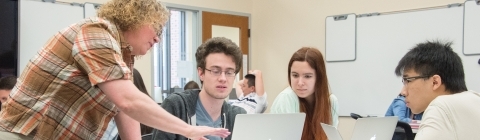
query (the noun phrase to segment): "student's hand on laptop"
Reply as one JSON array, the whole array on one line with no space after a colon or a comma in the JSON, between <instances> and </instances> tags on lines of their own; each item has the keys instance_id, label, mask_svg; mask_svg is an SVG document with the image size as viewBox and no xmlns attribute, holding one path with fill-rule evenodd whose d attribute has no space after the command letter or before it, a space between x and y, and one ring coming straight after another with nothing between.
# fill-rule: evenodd
<instances>
[{"instance_id":1,"label":"student's hand on laptop","mask_svg":"<svg viewBox=\"0 0 480 140\"><path fill-rule=\"evenodd\" d=\"M193 140L209 140L203 136L205 136L209 135L214 136L218 136L224 138L229 136L230 134L231 133L227 130L229 129L219 128L214 128L203 126L192 126L190 132L184 136L186 137Z\"/></svg>"}]
</instances>

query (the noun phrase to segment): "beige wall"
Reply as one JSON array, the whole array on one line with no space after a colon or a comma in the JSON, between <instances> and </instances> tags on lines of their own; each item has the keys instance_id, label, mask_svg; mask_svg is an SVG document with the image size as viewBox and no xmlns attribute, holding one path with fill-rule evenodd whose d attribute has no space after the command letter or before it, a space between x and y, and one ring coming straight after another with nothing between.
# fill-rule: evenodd
<instances>
[{"instance_id":1,"label":"beige wall","mask_svg":"<svg viewBox=\"0 0 480 140\"><path fill-rule=\"evenodd\" d=\"M190 6L199 7L245 13L250 13L252 17L251 26L252 26L251 67L257 69L264 71L264 79L266 91L269 93L268 100L270 107L279 92L288 85L287 78L287 66L289 59L293 53L302 46L314 46L324 52L325 25L324 20L326 16L350 13L361 14L375 12L386 12L412 9L444 5L455 3L463 3L465 0L407 0L403 1L371 0L303 0L299 1L291 0L277 0L273 1L265 0L236 0L238 1L224 0L163 0L165 2ZM142 74L145 81L146 85L150 85L152 81L151 69L151 55L146 55L136 62L136 66ZM339 129L342 134L344 139L350 139L355 121L349 117L340 117ZM87 2L102 3L108 0L60 0L67 2Z\"/></svg>"},{"instance_id":2,"label":"beige wall","mask_svg":"<svg viewBox=\"0 0 480 140\"><path fill-rule=\"evenodd\" d=\"M382 0L300 0L302 1L286 0L269 1L263 0L257 0L253 2L252 23L252 51L252 68L263 70L265 79L264 79L266 90L269 94L268 99L269 105L273 104L274 99L279 92L288 84L287 79L287 68L288 62L292 54L302 46L314 46L324 53L325 25L325 16L352 13L361 14L375 12L385 12L412 9L436 6L445 5L453 3L463 3L465 0L406 0L402 1ZM340 117L339 129L342 134L344 139L350 139L352 130L355 121L349 117ZM343 101L339 101L341 106ZM330 79L335 77L329 77Z\"/></svg>"}]
</instances>

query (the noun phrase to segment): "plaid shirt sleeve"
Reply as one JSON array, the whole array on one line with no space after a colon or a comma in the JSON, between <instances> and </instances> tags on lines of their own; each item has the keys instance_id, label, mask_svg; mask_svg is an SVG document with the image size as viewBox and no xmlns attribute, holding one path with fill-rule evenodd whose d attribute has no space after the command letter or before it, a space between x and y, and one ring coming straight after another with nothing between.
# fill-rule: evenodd
<instances>
[{"instance_id":1,"label":"plaid shirt sleeve","mask_svg":"<svg viewBox=\"0 0 480 140\"><path fill-rule=\"evenodd\" d=\"M72 55L74 58L78 68L87 73L91 84L94 86L101 83L113 80L120 79L131 80L132 76L130 69L127 65L123 60L122 56L120 43L118 43L108 30L108 27L104 24L96 23L98 24L92 24L82 27L75 40L74 44L72 48Z\"/></svg>"}]
</instances>

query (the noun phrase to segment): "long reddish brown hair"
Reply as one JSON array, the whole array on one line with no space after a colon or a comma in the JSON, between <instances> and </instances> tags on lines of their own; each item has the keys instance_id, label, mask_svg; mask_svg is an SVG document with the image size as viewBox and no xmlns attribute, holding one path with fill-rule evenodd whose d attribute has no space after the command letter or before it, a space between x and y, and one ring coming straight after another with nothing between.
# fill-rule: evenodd
<instances>
[{"instance_id":1,"label":"long reddish brown hair","mask_svg":"<svg viewBox=\"0 0 480 140\"><path fill-rule=\"evenodd\" d=\"M327 140L327 137L319 123L332 124L331 110L331 106L329 98L330 95L328 86L328 82L325 65L324 61L323 56L319 50L315 48L309 47L303 47L292 55L288 67L288 80L291 87L291 68L294 61L307 62L311 68L315 70L316 76L315 88L313 93L314 99L312 105L309 105L304 98L299 98L300 104L300 111L306 113L306 116L301 140Z\"/></svg>"}]
</instances>

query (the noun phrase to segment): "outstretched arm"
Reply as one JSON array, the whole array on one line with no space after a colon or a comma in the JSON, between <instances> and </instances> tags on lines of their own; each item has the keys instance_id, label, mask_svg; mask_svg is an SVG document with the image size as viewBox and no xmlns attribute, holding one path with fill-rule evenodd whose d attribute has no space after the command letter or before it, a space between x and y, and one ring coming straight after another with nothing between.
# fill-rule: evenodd
<instances>
[{"instance_id":1,"label":"outstretched arm","mask_svg":"<svg viewBox=\"0 0 480 140\"><path fill-rule=\"evenodd\" d=\"M242 88L243 80L241 80L237 82L235 90L236 90L236 94L238 99L239 99L244 96L242 95L244 94Z\"/></svg>"},{"instance_id":2,"label":"outstretched arm","mask_svg":"<svg viewBox=\"0 0 480 140\"><path fill-rule=\"evenodd\" d=\"M206 139L202 136L209 135L213 135L223 137L227 137L230 133L227 129L219 128L201 127L193 126L189 125L180 119L172 115L159 106L151 99L146 95L137 89L130 80L113 80L98 85L100 88L115 105L124 113L135 120L141 123L163 131L179 134L187 137L188 138L197 140L200 139Z\"/></svg>"}]
</instances>

